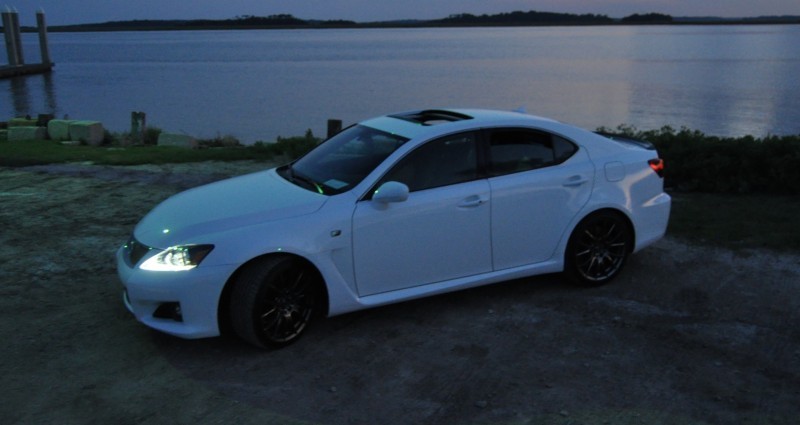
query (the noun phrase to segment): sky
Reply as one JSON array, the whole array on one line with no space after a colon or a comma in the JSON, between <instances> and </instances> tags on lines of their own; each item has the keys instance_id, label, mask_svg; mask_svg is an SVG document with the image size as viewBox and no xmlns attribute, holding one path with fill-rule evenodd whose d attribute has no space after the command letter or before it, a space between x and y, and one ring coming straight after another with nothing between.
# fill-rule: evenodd
<instances>
[{"instance_id":1,"label":"sky","mask_svg":"<svg viewBox=\"0 0 800 425\"><path fill-rule=\"evenodd\" d=\"M751 17L769 15L800 15L800 0L531 0L283 0L5 0L0 6L5 11L5 5L20 12L21 25L35 25L35 12L41 8L45 11L48 25L61 25L139 19L226 19L244 15L267 16L277 14L290 14L302 19L342 19L363 22L408 19L436 19L459 13L484 14L534 10L538 11L581 14L590 13L619 18L633 14L655 12L678 16Z\"/></svg>"}]
</instances>

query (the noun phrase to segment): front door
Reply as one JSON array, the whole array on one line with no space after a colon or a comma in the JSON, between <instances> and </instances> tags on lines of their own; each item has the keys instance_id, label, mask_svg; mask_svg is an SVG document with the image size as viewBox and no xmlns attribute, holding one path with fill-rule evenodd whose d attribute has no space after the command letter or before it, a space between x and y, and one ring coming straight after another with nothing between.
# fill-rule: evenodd
<instances>
[{"instance_id":1,"label":"front door","mask_svg":"<svg viewBox=\"0 0 800 425\"><path fill-rule=\"evenodd\" d=\"M384 203L366 199L357 204L353 217L353 247L356 282L361 297L488 272L492 269L491 252L489 187L487 180L478 178L477 165L477 142L473 133L465 133L431 141L413 151L396 165L381 181L398 181L407 185L411 192L407 200L400 202Z\"/></svg>"}]
</instances>

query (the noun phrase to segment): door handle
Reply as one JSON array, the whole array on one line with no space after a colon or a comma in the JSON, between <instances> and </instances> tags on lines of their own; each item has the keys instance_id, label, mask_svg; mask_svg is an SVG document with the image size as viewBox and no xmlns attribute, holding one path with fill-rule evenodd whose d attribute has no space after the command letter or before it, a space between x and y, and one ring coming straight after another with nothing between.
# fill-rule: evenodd
<instances>
[{"instance_id":1,"label":"door handle","mask_svg":"<svg viewBox=\"0 0 800 425\"><path fill-rule=\"evenodd\" d=\"M568 187L576 187L588 182L590 180L589 179L581 175L574 175L567 179L563 184L563 186Z\"/></svg>"},{"instance_id":2,"label":"door handle","mask_svg":"<svg viewBox=\"0 0 800 425\"><path fill-rule=\"evenodd\" d=\"M467 198L461 201L458 205L459 208L474 208L479 206L486 202L485 200L481 199L481 196L475 195Z\"/></svg>"}]
</instances>

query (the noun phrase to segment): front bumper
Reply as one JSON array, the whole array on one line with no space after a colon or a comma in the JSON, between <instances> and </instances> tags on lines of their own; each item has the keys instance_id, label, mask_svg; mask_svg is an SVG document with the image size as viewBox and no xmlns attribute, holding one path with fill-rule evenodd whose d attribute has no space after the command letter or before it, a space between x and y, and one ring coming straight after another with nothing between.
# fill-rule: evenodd
<instances>
[{"instance_id":1,"label":"front bumper","mask_svg":"<svg viewBox=\"0 0 800 425\"><path fill-rule=\"evenodd\" d=\"M156 272L143 270L128 264L125 259L125 247L117 251L117 267L118 275L124 287L123 302L139 321L152 328L165 333L183 338L191 339L218 336L220 332L218 324L218 309L220 297L225 284L234 270L234 266L198 267L192 270L175 272ZM156 317L156 312L162 305L176 303L180 306L180 320L174 318Z\"/></svg>"}]
</instances>

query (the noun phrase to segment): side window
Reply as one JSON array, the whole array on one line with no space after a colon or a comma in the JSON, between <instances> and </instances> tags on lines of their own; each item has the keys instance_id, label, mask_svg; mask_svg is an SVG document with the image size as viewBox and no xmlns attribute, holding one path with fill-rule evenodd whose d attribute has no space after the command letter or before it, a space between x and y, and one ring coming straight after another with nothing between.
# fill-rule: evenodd
<instances>
[{"instance_id":1,"label":"side window","mask_svg":"<svg viewBox=\"0 0 800 425\"><path fill-rule=\"evenodd\" d=\"M553 135L553 146L555 157L556 163L560 163L565 161L571 157L577 150L577 147L571 142L561 137Z\"/></svg>"},{"instance_id":2,"label":"side window","mask_svg":"<svg viewBox=\"0 0 800 425\"><path fill-rule=\"evenodd\" d=\"M411 192L475 180L478 174L477 167L477 140L474 133L461 133L428 142L414 150L387 173L381 182L396 181L406 184Z\"/></svg>"},{"instance_id":3,"label":"side window","mask_svg":"<svg viewBox=\"0 0 800 425\"><path fill-rule=\"evenodd\" d=\"M577 149L575 145L563 138L547 133L523 129L491 130L489 143L490 147L489 158L491 175L497 176L521 172L553 165L563 162L573 155Z\"/></svg>"}]
</instances>

